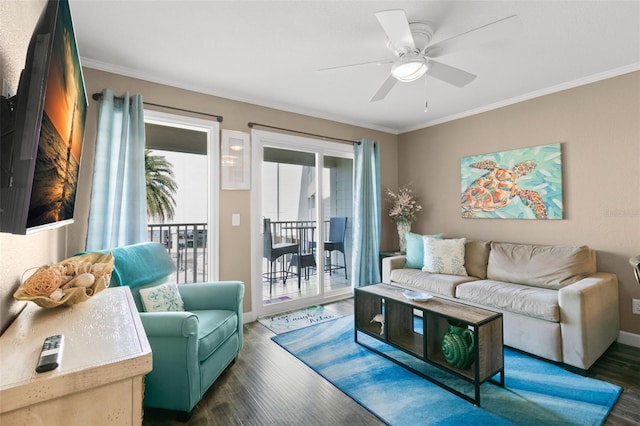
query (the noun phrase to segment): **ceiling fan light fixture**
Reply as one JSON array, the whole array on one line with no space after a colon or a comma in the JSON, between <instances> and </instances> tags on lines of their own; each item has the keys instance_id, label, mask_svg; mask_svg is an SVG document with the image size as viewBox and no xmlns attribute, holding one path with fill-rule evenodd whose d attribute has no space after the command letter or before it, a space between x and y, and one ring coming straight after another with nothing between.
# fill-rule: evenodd
<instances>
[{"instance_id":1,"label":"ceiling fan light fixture","mask_svg":"<svg viewBox=\"0 0 640 426\"><path fill-rule=\"evenodd\" d=\"M391 71L392 75L398 80L402 82L410 82L419 78L425 74L428 69L426 58L418 53L408 53L401 56L393 65Z\"/></svg>"}]
</instances>

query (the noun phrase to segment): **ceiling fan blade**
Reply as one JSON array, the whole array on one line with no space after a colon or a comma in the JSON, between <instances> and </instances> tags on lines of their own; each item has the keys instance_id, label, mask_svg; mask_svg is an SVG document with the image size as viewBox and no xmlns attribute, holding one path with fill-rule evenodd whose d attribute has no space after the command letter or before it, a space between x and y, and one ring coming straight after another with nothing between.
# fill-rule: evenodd
<instances>
[{"instance_id":1,"label":"ceiling fan blade","mask_svg":"<svg viewBox=\"0 0 640 426\"><path fill-rule=\"evenodd\" d=\"M374 95L370 100L370 102L375 102L384 99L391 90L395 85L398 80L390 74L389 76L380 87Z\"/></svg>"},{"instance_id":2,"label":"ceiling fan blade","mask_svg":"<svg viewBox=\"0 0 640 426\"><path fill-rule=\"evenodd\" d=\"M462 70L433 60L429 60L427 74L433 77L458 87L462 87L468 84L477 77L475 75Z\"/></svg>"},{"instance_id":3,"label":"ceiling fan blade","mask_svg":"<svg viewBox=\"0 0 640 426\"><path fill-rule=\"evenodd\" d=\"M415 49L415 45L408 21L405 12L402 10L390 10L378 12L375 15L391 43L394 47L396 51L402 51L404 48Z\"/></svg>"},{"instance_id":4,"label":"ceiling fan blade","mask_svg":"<svg viewBox=\"0 0 640 426\"><path fill-rule=\"evenodd\" d=\"M424 53L429 57L434 58L446 55L456 51L471 48L495 40L508 37L518 32L522 27L522 23L520 19L517 15L513 15L474 29L426 47Z\"/></svg>"},{"instance_id":5,"label":"ceiling fan blade","mask_svg":"<svg viewBox=\"0 0 640 426\"><path fill-rule=\"evenodd\" d=\"M392 63L394 62L394 61L390 59L388 60L381 60L365 62L351 64L339 66L329 67L318 69L318 72L335 70L345 68L354 67L373 64L380 65Z\"/></svg>"}]
</instances>

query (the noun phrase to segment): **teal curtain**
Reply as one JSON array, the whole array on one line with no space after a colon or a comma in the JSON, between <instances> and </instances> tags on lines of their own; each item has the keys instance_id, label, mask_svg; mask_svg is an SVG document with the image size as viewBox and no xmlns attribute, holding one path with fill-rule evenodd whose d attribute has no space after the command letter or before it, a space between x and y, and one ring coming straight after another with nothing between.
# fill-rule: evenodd
<instances>
[{"instance_id":1,"label":"teal curtain","mask_svg":"<svg viewBox=\"0 0 640 426\"><path fill-rule=\"evenodd\" d=\"M381 282L381 276L379 266L381 209L380 194L379 151L377 142L362 139L354 148L354 191L353 224L352 269L351 283L353 288Z\"/></svg>"},{"instance_id":2,"label":"teal curtain","mask_svg":"<svg viewBox=\"0 0 640 426\"><path fill-rule=\"evenodd\" d=\"M105 89L102 93L102 98L99 104L97 134L89 217L86 250L91 251L106 249L146 241L147 234L145 159L144 161L145 141L143 101L140 95L130 96L126 93L120 98L116 98L111 90Z\"/></svg>"}]
</instances>

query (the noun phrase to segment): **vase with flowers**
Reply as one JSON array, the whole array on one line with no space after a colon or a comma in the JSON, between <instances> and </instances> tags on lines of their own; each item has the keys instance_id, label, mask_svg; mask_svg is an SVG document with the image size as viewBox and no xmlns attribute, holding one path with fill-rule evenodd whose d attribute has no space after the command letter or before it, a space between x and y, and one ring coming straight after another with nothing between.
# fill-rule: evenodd
<instances>
[{"instance_id":1,"label":"vase with flowers","mask_svg":"<svg viewBox=\"0 0 640 426\"><path fill-rule=\"evenodd\" d=\"M400 252L406 252L406 243L405 234L410 231L413 222L417 214L423 207L418 203L417 199L413 193L412 189L408 186L403 186L396 192L389 189L385 190L387 200L391 203L391 207L389 211L389 215L396 223L399 238Z\"/></svg>"}]
</instances>

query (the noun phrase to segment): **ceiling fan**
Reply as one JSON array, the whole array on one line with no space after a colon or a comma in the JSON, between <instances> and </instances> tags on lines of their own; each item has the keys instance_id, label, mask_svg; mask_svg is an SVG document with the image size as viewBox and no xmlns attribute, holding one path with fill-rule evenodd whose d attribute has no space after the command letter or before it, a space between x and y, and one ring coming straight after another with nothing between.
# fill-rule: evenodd
<instances>
[{"instance_id":1,"label":"ceiling fan","mask_svg":"<svg viewBox=\"0 0 640 426\"><path fill-rule=\"evenodd\" d=\"M506 37L520 29L522 23L516 14L479 27L434 44L429 44L433 35L433 27L431 23L425 22L409 23L403 10L378 11L375 15L387 36L388 40L387 46L396 55L396 59L383 60L326 68L319 71L325 71L360 65L392 63L390 74L370 100L370 103L384 99L398 81L407 82L416 80L426 74L433 77L458 87L463 87L475 79L475 75L455 67L438 62L434 59L456 51L476 46L486 42Z\"/></svg>"}]
</instances>

